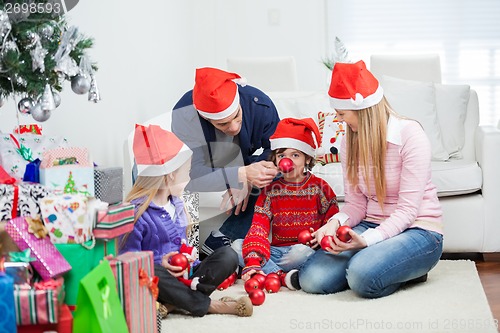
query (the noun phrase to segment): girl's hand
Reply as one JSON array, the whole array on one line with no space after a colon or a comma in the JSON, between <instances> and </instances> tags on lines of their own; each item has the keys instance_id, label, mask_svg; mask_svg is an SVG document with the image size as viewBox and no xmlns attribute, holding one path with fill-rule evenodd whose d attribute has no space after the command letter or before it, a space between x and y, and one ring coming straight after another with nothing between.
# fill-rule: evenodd
<instances>
[{"instance_id":1,"label":"girl's hand","mask_svg":"<svg viewBox=\"0 0 500 333\"><path fill-rule=\"evenodd\" d=\"M170 258L174 255L178 253L177 251L173 251L173 252L168 253L163 256L162 259L161 265L169 271L169 273L175 277L179 277L182 276L185 270L182 270L182 268L178 266L174 266L169 263Z\"/></svg>"},{"instance_id":2,"label":"girl's hand","mask_svg":"<svg viewBox=\"0 0 500 333\"><path fill-rule=\"evenodd\" d=\"M345 251L361 249L367 246L366 242L363 237L358 234L351 229L348 234L351 236L351 240L348 242L342 242L334 233L333 236L334 242L331 243L331 247L327 248L326 251L330 253L338 255Z\"/></svg>"},{"instance_id":3,"label":"girl's hand","mask_svg":"<svg viewBox=\"0 0 500 333\"><path fill-rule=\"evenodd\" d=\"M316 244L316 248L320 243L322 239L325 235L335 235L337 230L340 225L340 222L336 219L332 218L324 225L316 231L310 234L313 236L313 241L312 239L311 244Z\"/></svg>"},{"instance_id":4,"label":"girl's hand","mask_svg":"<svg viewBox=\"0 0 500 333\"><path fill-rule=\"evenodd\" d=\"M241 279L244 281L246 281L250 279L254 274L258 273L258 271L254 269L252 269L250 270L241 276Z\"/></svg>"}]
</instances>

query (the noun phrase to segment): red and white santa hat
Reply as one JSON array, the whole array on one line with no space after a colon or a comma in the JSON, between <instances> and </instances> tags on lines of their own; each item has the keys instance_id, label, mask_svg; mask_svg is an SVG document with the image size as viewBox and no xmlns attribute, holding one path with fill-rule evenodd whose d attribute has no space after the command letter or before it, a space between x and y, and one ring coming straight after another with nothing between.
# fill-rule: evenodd
<instances>
[{"instance_id":1,"label":"red and white santa hat","mask_svg":"<svg viewBox=\"0 0 500 333\"><path fill-rule=\"evenodd\" d=\"M271 149L274 150L282 148L293 148L299 150L308 155L314 157L318 155L324 155L319 145L320 143L320 135L318 127L312 118L304 118L300 119L292 118L283 118L278 124L274 133L270 138Z\"/></svg>"},{"instance_id":2,"label":"red and white santa hat","mask_svg":"<svg viewBox=\"0 0 500 333\"><path fill-rule=\"evenodd\" d=\"M363 61L359 61L355 63L336 63L332 71L332 76L329 90L330 104L334 109L341 110L361 110L375 105L381 101L383 97L383 90L378 81L368 69Z\"/></svg>"},{"instance_id":3,"label":"red and white santa hat","mask_svg":"<svg viewBox=\"0 0 500 333\"><path fill-rule=\"evenodd\" d=\"M133 151L138 171L138 176L160 176L169 174L176 170L186 162L192 156L192 151L173 133L163 129L157 125L153 125L145 126L136 124L133 145Z\"/></svg>"},{"instance_id":4,"label":"red and white santa hat","mask_svg":"<svg viewBox=\"0 0 500 333\"><path fill-rule=\"evenodd\" d=\"M243 86L246 86L246 80L236 73L230 73L219 69L206 67L207 68L200 68L196 70L195 85L193 89L193 103L195 108L199 113L203 117L214 120L219 120L227 117L236 111L239 105L239 96L237 83Z\"/></svg>"}]
</instances>

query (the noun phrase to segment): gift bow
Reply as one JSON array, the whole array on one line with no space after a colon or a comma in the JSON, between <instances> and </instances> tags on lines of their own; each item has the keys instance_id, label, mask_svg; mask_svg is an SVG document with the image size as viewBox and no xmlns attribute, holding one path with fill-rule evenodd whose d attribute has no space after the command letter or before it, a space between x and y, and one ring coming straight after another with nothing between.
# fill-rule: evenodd
<instances>
[{"instance_id":1,"label":"gift bow","mask_svg":"<svg viewBox=\"0 0 500 333\"><path fill-rule=\"evenodd\" d=\"M36 290L50 290L48 289L54 290L62 286L62 281L58 280L51 279L46 281L36 282L35 281L34 286Z\"/></svg>"},{"instance_id":2,"label":"gift bow","mask_svg":"<svg viewBox=\"0 0 500 333\"><path fill-rule=\"evenodd\" d=\"M16 151L20 154L23 159L29 162L30 162L33 160L33 156L31 148L29 148L23 145L22 143L20 144L16 138L11 134L9 135L17 148Z\"/></svg>"},{"instance_id":3,"label":"gift bow","mask_svg":"<svg viewBox=\"0 0 500 333\"><path fill-rule=\"evenodd\" d=\"M158 282L159 278L157 276L149 277L146 271L142 269L139 269L139 280L140 286L147 286L150 290L155 300L157 299L159 291L158 286Z\"/></svg>"},{"instance_id":4,"label":"gift bow","mask_svg":"<svg viewBox=\"0 0 500 333\"><path fill-rule=\"evenodd\" d=\"M19 252L9 252L9 254L11 261L16 262L21 262L28 263L36 260L35 258L31 257L31 250L32 249L28 248L24 250Z\"/></svg>"},{"instance_id":5,"label":"gift bow","mask_svg":"<svg viewBox=\"0 0 500 333\"><path fill-rule=\"evenodd\" d=\"M25 218L28 223L28 232L33 234L39 239L44 238L48 235L48 231L41 220L38 216L34 217L25 217Z\"/></svg>"}]
</instances>

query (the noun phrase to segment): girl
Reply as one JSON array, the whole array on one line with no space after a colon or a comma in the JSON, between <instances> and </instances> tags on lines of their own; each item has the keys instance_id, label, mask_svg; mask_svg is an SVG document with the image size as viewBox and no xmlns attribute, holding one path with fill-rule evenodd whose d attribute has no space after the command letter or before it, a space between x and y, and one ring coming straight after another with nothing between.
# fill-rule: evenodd
<instances>
[{"instance_id":1,"label":"girl","mask_svg":"<svg viewBox=\"0 0 500 333\"><path fill-rule=\"evenodd\" d=\"M203 316L208 313L234 314L240 316L251 316L253 309L249 297L242 297L238 299L211 300L209 296L219 284L232 274L237 269L237 254L229 247L221 247L201 262L197 260L192 264L190 288L178 279L185 273L180 267L171 265L168 260L178 252L185 242L188 220L181 197L188 180L192 151L173 134L155 125L146 126L136 125L133 147L134 155L137 165L138 177L126 199L136 205L135 225L133 230L122 239L121 253L129 251L150 251L154 252L155 275L159 277L159 294L158 301L166 306L170 310L177 308L187 311L194 316Z\"/></svg>"},{"instance_id":2,"label":"girl","mask_svg":"<svg viewBox=\"0 0 500 333\"><path fill-rule=\"evenodd\" d=\"M231 244L239 255L240 265L244 267L242 274L242 280L248 280L254 273L287 272L295 272L315 251L311 248L298 242L298 233L305 229L313 231L324 225L327 220L339 211L335 193L326 182L309 172L314 165L317 145L319 138L319 131L314 121L310 118L303 119L285 118L279 122L276 131L270 138L272 152L271 159L278 166L283 159L290 159L293 163L293 170L289 172L283 172L283 175L264 188L257 201L251 227L244 240L237 240ZM291 289L299 289L299 285L289 279L294 274L286 274L285 283Z\"/></svg>"},{"instance_id":3,"label":"girl","mask_svg":"<svg viewBox=\"0 0 500 333\"><path fill-rule=\"evenodd\" d=\"M346 138L342 142L340 151L345 185L345 204L340 212L314 234L313 242L320 242L324 235L333 235L336 244L330 241L331 247L328 251L317 251L298 274L299 283L304 291L312 293L333 293L350 288L361 297L376 298L390 295L408 282L425 281L428 273L438 262L442 253L442 213L435 186L431 181L431 147L424 131L418 122L398 116L390 107L377 80L366 68L363 61L355 63L338 63L334 66L329 94L332 107L336 110L338 118L346 123ZM335 235L339 225L347 225L353 228L350 232L353 241L347 243L341 242Z\"/></svg>"}]
</instances>

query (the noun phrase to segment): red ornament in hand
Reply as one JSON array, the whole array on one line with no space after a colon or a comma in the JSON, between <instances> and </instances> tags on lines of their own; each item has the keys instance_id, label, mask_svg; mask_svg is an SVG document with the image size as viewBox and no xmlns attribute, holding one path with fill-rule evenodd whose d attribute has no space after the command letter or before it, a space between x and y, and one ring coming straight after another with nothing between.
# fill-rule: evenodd
<instances>
[{"instance_id":1,"label":"red ornament in hand","mask_svg":"<svg viewBox=\"0 0 500 333\"><path fill-rule=\"evenodd\" d=\"M328 235L327 235L323 237L320 243L322 249L326 250L327 248L331 248L330 241L334 244L335 244L334 238L332 236Z\"/></svg>"},{"instance_id":2,"label":"red ornament in hand","mask_svg":"<svg viewBox=\"0 0 500 333\"><path fill-rule=\"evenodd\" d=\"M265 300L265 294L263 290L261 289L255 289L249 293L249 297L253 305L257 306L263 304Z\"/></svg>"},{"instance_id":3,"label":"red ornament in hand","mask_svg":"<svg viewBox=\"0 0 500 333\"><path fill-rule=\"evenodd\" d=\"M282 158L284 159L281 159L278 166L283 173L287 173L292 171L294 168L293 162L291 159L287 158Z\"/></svg>"},{"instance_id":4,"label":"red ornament in hand","mask_svg":"<svg viewBox=\"0 0 500 333\"><path fill-rule=\"evenodd\" d=\"M336 234L337 238L343 242L348 242L352 240L352 238L349 232L352 229L348 226L344 225L345 226L340 226L337 230Z\"/></svg>"},{"instance_id":5,"label":"red ornament in hand","mask_svg":"<svg viewBox=\"0 0 500 333\"><path fill-rule=\"evenodd\" d=\"M265 283L265 287L264 289L269 293L275 293L279 291L281 286L281 282L279 278L271 277L270 278L266 278Z\"/></svg>"},{"instance_id":6,"label":"red ornament in hand","mask_svg":"<svg viewBox=\"0 0 500 333\"><path fill-rule=\"evenodd\" d=\"M298 235L298 240L301 244L308 245L308 244L313 238L309 230L305 229L305 230L300 231Z\"/></svg>"},{"instance_id":7,"label":"red ornament in hand","mask_svg":"<svg viewBox=\"0 0 500 333\"><path fill-rule=\"evenodd\" d=\"M174 266L178 266L182 268L182 270L184 270L188 267L189 263L188 260L185 255L181 254L182 253L177 253L170 258L170 264Z\"/></svg>"}]
</instances>

